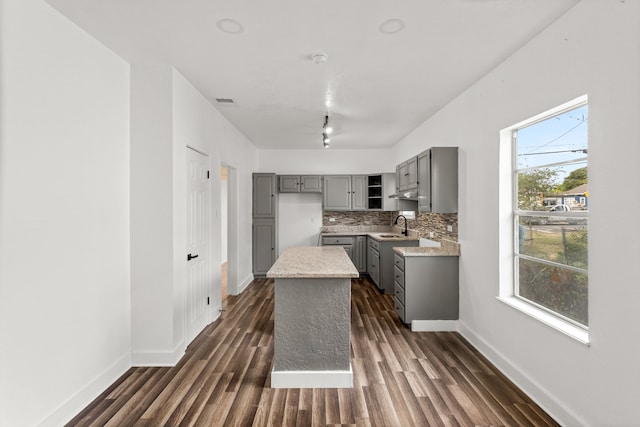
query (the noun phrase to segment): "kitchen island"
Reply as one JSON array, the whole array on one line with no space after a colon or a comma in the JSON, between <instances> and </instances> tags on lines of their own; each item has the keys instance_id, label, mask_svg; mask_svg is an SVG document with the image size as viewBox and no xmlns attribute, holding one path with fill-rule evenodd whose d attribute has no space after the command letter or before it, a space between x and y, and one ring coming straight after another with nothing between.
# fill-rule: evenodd
<instances>
[{"instance_id":1,"label":"kitchen island","mask_svg":"<svg viewBox=\"0 0 640 427\"><path fill-rule=\"evenodd\" d=\"M286 249L267 273L267 277L275 279L274 338L274 363L271 379L271 388L343 388L352 387L353 377L350 359L350 311L351 279L360 275L343 248L336 246L320 246L316 247L297 247Z\"/></svg>"}]
</instances>

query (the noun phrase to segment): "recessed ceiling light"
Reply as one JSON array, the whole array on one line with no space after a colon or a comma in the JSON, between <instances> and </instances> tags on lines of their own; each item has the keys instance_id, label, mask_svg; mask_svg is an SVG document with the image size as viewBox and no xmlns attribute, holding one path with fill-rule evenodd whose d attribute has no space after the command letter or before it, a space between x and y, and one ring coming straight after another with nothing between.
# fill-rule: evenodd
<instances>
[{"instance_id":1,"label":"recessed ceiling light","mask_svg":"<svg viewBox=\"0 0 640 427\"><path fill-rule=\"evenodd\" d=\"M311 55L311 60L315 63L317 64L324 63L328 60L328 55L324 53L316 53Z\"/></svg>"},{"instance_id":2,"label":"recessed ceiling light","mask_svg":"<svg viewBox=\"0 0 640 427\"><path fill-rule=\"evenodd\" d=\"M381 23L378 28L381 33L386 34L394 34L399 32L403 30L405 26L405 22L400 19L390 19Z\"/></svg>"},{"instance_id":3,"label":"recessed ceiling light","mask_svg":"<svg viewBox=\"0 0 640 427\"><path fill-rule=\"evenodd\" d=\"M226 33L233 34L241 34L244 30L243 26L238 22L232 19L224 18L226 19L221 19L216 22L216 26L222 31Z\"/></svg>"}]
</instances>

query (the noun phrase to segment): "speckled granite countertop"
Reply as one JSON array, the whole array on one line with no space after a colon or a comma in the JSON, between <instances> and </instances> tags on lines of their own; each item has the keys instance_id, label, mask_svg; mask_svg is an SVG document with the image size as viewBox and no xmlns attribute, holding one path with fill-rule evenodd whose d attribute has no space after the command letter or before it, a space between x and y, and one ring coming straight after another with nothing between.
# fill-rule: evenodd
<instances>
[{"instance_id":1,"label":"speckled granite countertop","mask_svg":"<svg viewBox=\"0 0 640 427\"><path fill-rule=\"evenodd\" d=\"M393 251L398 254L405 257L434 256L460 256L460 247L459 243L446 240L443 240L440 247L394 247Z\"/></svg>"},{"instance_id":2,"label":"speckled granite countertop","mask_svg":"<svg viewBox=\"0 0 640 427\"><path fill-rule=\"evenodd\" d=\"M267 273L267 278L358 278L359 274L356 268L344 249L338 246L317 246L313 247L294 247L286 249Z\"/></svg>"},{"instance_id":3,"label":"speckled granite countertop","mask_svg":"<svg viewBox=\"0 0 640 427\"><path fill-rule=\"evenodd\" d=\"M409 236L400 235L401 231L399 227L387 226L326 226L321 228L321 236L344 236L365 235L373 238L379 241L394 241L419 240L419 233L409 230Z\"/></svg>"}]
</instances>

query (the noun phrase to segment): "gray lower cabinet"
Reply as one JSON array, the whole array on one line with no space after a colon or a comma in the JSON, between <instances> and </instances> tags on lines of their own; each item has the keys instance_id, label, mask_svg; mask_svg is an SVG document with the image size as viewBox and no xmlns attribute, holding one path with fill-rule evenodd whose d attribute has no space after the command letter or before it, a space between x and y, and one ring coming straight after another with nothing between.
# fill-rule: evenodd
<instances>
[{"instance_id":1,"label":"gray lower cabinet","mask_svg":"<svg viewBox=\"0 0 640 427\"><path fill-rule=\"evenodd\" d=\"M254 219L253 228L253 274L257 277L264 277L275 261L276 257L276 227L274 219Z\"/></svg>"},{"instance_id":2,"label":"gray lower cabinet","mask_svg":"<svg viewBox=\"0 0 640 427\"><path fill-rule=\"evenodd\" d=\"M353 261L359 273L367 273L367 236L355 236L354 243Z\"/></svg>"},{"instance_id":3,"label":"gray lower cabinet","mask_svg":"<svg viewBox=\"0 0 640 427\"><path fill-rule=\"evenodd\" d=\"M459 258L455 256L402 256L394 252L394 287L395 299L394 303L396 311L403 322L409 324L415 320L457 320L459 316Z\"/></svg>"},{"instance_id":4,"label":"gray lower cabinet","mask_svg":"<svg viewBox=\"0 0 640 427\"><path fill-rule=\"evenodd\" d=\"M380 263L379 242L371 238L368 238L367 266L367 272L373 282L380 288Z\"/></svg>"},{"instance_id":5,"label":"gray lower cabinet","mask_svg":"<svg viewBox=\"0 0 640 427\"><path fill-rule=\"evenodd\" d=\"M381 291L386 294L394 294L395 290L394 281L394 254L393 247L413 247L418 246L419 240L383 241L385 240L379 242L379 281L378 286Z\"/></svg>"},{"instance_id":6,"label":"gray lower cabinet","mask_svg":"<svg viewBox=\"0 0 640 427\"><path fill-rule=\"evenodd\" d=\"M322 236L322 246L331 245L342 246L345 250L359 272L366 272L366 236Z\"/></svg>"}]
</instances>

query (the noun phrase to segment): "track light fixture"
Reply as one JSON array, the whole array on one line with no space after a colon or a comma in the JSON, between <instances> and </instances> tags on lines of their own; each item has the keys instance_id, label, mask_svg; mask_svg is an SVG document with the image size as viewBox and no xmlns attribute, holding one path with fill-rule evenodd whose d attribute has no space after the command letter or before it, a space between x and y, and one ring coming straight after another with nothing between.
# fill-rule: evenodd
<instances>
[{"instance_id":1,"label":"track light fixture","mask_svg":"<svg viewBox=\"0 0 640 427\"><path fill-rule=\"evenodd\" d=\"M329 125L329 119L328 114L327 114L324 121L322 134L323 144L324 148L328 148L329 146L330 139L329 134L332 133L332 129Z\"/></svg>"},{"instance_id":2,"label":"track light fixture","mask_svg":"<svg viewBox=\"0 0 640 427\"><path fill-rule=\"evenodd\" d=\"M331 134L332 132L332 128L329 124L329 119L328 115L325 115L325 120L323 126L324 132L327 134Z\"/></svg>"}]
</instances>

